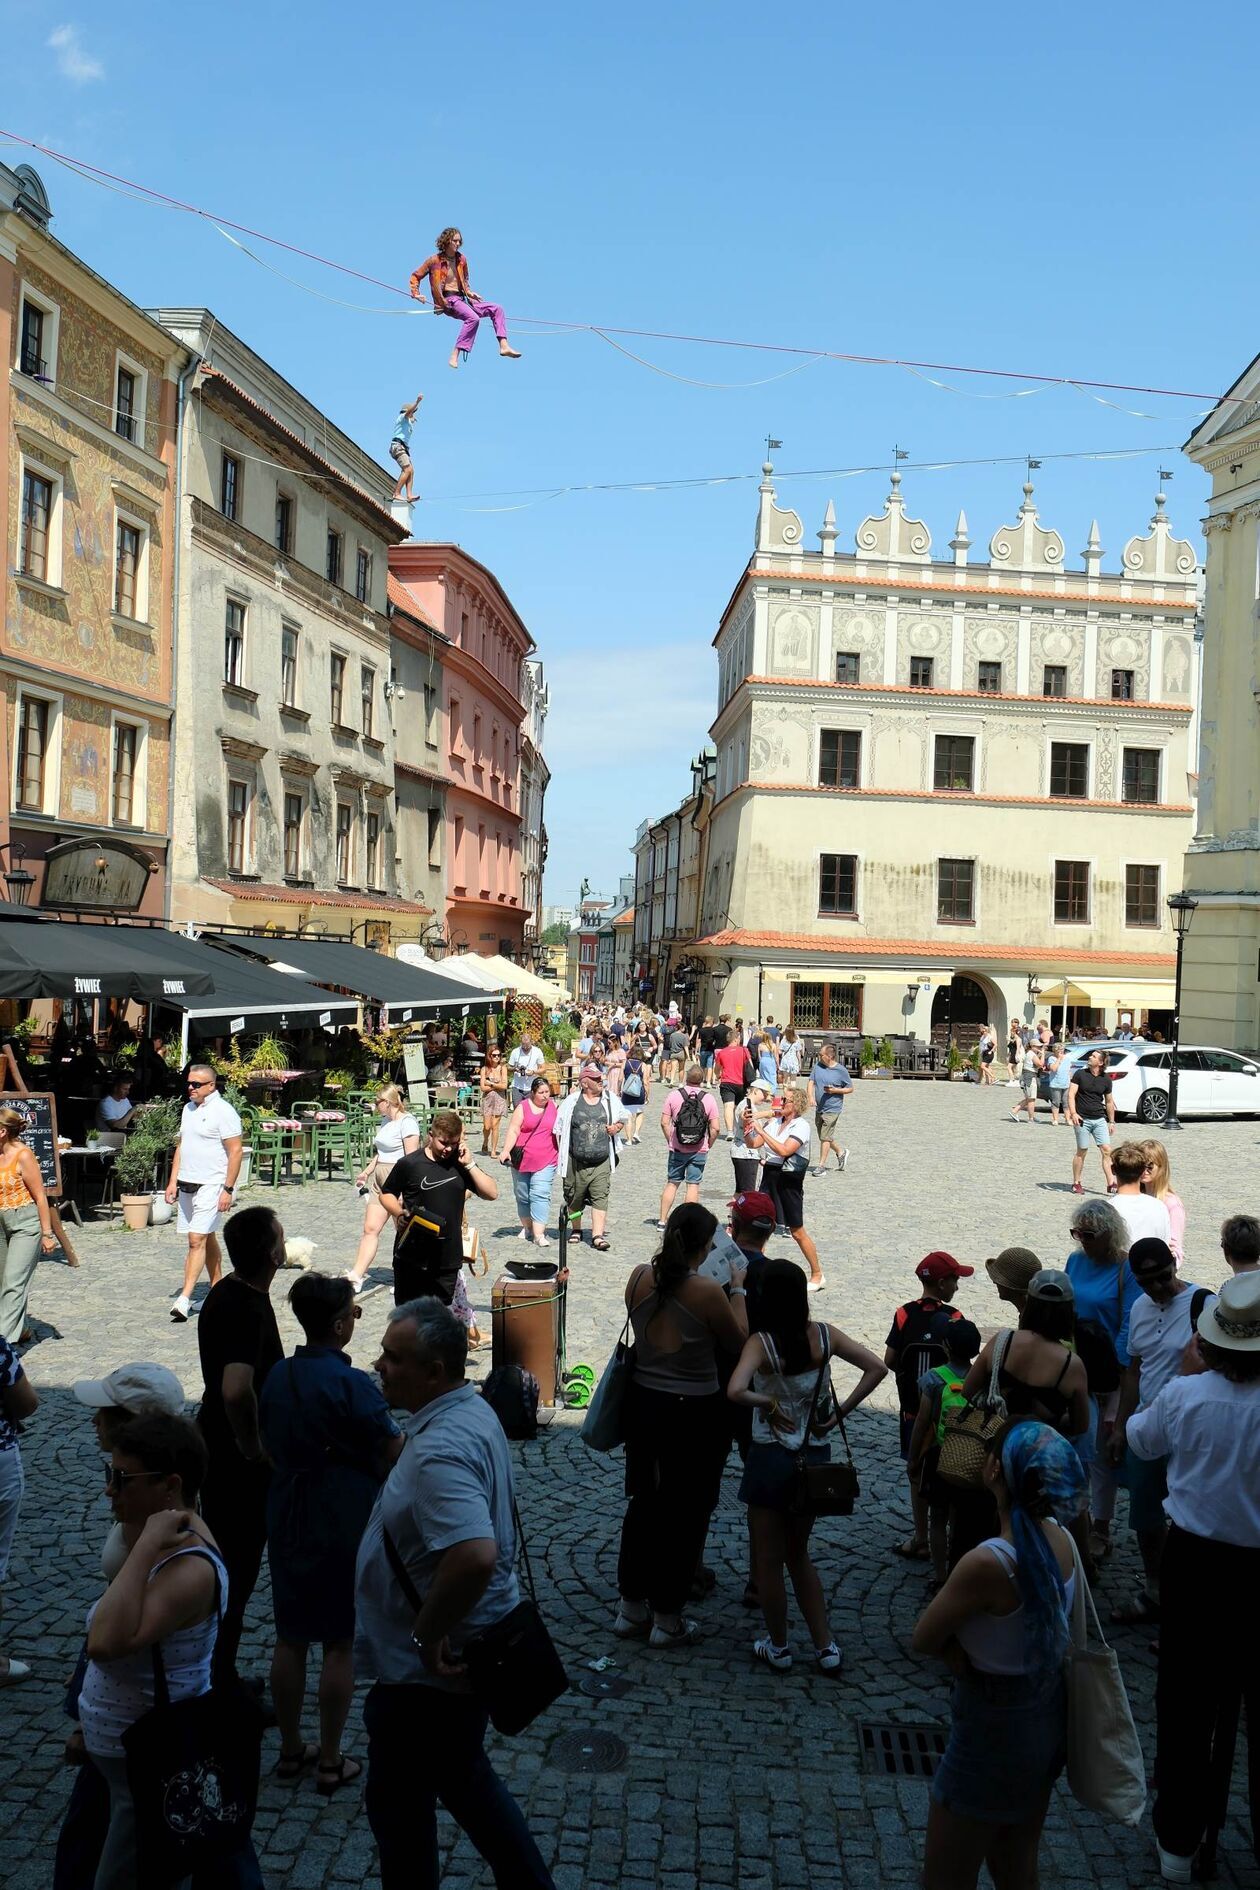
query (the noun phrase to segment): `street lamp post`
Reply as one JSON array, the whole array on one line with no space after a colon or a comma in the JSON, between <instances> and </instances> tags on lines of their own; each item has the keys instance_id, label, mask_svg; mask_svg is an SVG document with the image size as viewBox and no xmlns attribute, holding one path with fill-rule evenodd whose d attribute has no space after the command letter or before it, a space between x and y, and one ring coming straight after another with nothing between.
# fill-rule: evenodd
<instances>
[{"instance_id":1,"label":"street lamp post","mask_svg":"<svg viewBox=\"0 0 1260 1890\"><path fill-rule=\"evenodd\" d=\"M1171 1051L1169 1074L1168 1109L1164 1127L1179 1130L1182 1126L1177 1114L1178 1104L1180 1016L1184 944L1198 901L1183 891L1169 896L1167 902L1172 917L1176 938L1175 984Z\"/></svg>"}]
</instances>

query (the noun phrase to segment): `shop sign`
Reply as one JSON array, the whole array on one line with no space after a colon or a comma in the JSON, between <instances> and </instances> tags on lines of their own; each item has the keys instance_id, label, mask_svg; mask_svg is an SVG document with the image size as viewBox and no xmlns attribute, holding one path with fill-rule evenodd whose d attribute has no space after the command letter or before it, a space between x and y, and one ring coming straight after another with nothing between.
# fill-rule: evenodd
<instances>
[{"instance_id":1,"label":"shop sign","mask_svg":"<svg viewBox=\"0 0 1260 1890\"><path fill-rule=\"evenodd\" d=\"M58 844L45 856L45 873L41 904L47 908L103 912L135 912L140 905L154 864L150 856L133 847L111 838L101 840L75 839Z\"/></svg>"}]
</instances>

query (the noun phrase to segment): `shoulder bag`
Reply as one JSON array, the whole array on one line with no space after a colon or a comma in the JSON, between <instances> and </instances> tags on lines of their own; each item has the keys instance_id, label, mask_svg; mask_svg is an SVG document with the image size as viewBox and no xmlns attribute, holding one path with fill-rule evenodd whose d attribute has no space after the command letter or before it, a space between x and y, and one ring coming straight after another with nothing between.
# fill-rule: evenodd
<instances>
[{"instance_id":1,"label":"shoulder bag","mask_svg":"<svg viewBox=\"0 0 1260 1890\"><path fill-rule=\"evenodd\" d=\"M262 1730L262 1710L238 1679L215 1680L206 1694L171 1702L160 1644L151 1647L155 1703L122 1734L128 1785L135 1811L137 1890L167 1890L197 1871L207 1870L218 1876L223 1862L247 1846L257 1804ZM203 1548L215 1571L215 1613L222 1628L222 1589L218 1563Z\"/></svg>"},{"instance_id":2,"label":"shoulder bag","mask_svg":"<svg viewBox=\"0 0 1260 1890\"><path fill-rule=\"evenodd\" d=\"M629 1341L631 1318L628 1310L626 1320L613 1352L592 1394L580 1432L582 1441L592 1449L605 1454L625 1442L625 1400L634 1372L634 1347Z\"/></svg>"},{"instance_id":3,"label":"shoulder bag","mask_svg":"<svg viewBox=\"0 0 1260 1890\"><path fill-rule=\"evenodd\" d=\"M510 1735L519 1734L570 1688L567 1673L540 1613L519 1512L513 1496L513 1514L519 1558L523 1566L528 1593L506 1616L464 1642L458 1652L466 1666L471 1692L498 1731ZM383 1529L383 1543L396 1580L414 1614L419 1614L422 1603L389 1530Z\"/></svg>"},{"instance_id":4,"label":"shoulder bag","mask_svg":"<svg viewBox=\"0 0 1260 1890\"><path fill-rule=\"evenodd\" d=\"M526 1146L530 1143L541 1124L546 1113L545 1108L538 1116L528 1135L524 1138L524 1142L518 1140L513 1146L509 1153L509 1160L511 1168L515 1171L519 1171L523 1161Z\"/></svg>"},{"instance_id":5,"label":"shoulder bag","mask_svg":"<svg viewBox=\"0 0 1260 1890\"><path fill-rule=\"evenodd\" d=\"M1145 1762L1115 1650L1105 1643L1078 1547L1072 1542L1076 1581L1065 1667L1067 1699L1067 1778L1074 1797L1087 1808L1125 1824L1136 1825L1144 1813L1147 1795ZM1089 1646L1090 1618L1099 1646Z\"/></svg>"},{"instance_id":6,"label":"shoulder bag","mask_svg":"<svg viewBox=\"0 0 1260 1890\"><path fill-rule=\"evenodd\" d=\"M999 1389L1000 1372L1012 1335L1011 1329L1005 1329L995 1339L988 1389L983 1399L969 1399L959 1412L946 1416L936 1474L941 1481L957 1489L976 1490L982 1486L983 1467L989 1443L1007 1420L1007 1409Z\"/></svg>"},{"instance_id":7,"label":"shoulder bag","mask_svg":"<svg viewBox=\"0 0 1260 1890\"><path fill-rule=\"evenodd\" d=\"M843 1423L838 1414L838 1405L830 1380L830 1337L827 1325L819 1323L822 1357L801 1444L795 1453L795 1471L790 1502L791 1511L797 1515L836 1516L851 1514L860 1488ZM819 1401L825 1381L828 1387L831 1423L838 1427L845 1451L845 1461L811 1462L804 1455L820 1419Z\"/></svg>"}]
</instances>

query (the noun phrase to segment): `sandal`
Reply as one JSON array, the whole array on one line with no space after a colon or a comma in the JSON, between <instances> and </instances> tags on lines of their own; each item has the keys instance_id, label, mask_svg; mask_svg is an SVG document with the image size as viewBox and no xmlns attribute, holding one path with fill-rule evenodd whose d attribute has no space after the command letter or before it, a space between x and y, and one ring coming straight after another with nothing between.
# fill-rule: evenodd
<instances>
[{"instance_id":1,"label":"sandal","mask_svg":"<svg viewBox=\"0 0 1260 1890\"><path fill-rule=\"evenodd\" d=\"M1159 1605L1144 1591L1140 1591L1127 1603L1112 1609L1110 1619L1115 1625L1130 1625L1158 1624L1161 1618Z\"/></svg>"},{"instance_id":2,"label":"sandal","mask_svg":"<svg viewBox=\"0 0 1260 1890\"><path fill-rule=\"evenodd\" d=\"M918 1541L913 1538L894 1545L892 1552L900 1558L915 1561L926 1561L930 1559L930 1549L927 1541Z\"/></svg>"},{"instance_id":3,"label":"sandal","mask_svg":"<svg viewBox=\"0 0 1260 1890\"><path fill-rule=\"evenodd\" d=\"M281 1782L293 1782L312 1767L319 1760L319 1747L312 1743L304 1743L298 1752L286 1755L282 1750L276 1762L271 1769L274 1777Z\"/></svg>"},{"instance_id":4,"label":"sandal","mask_svg":"<svg viewBox=\"0 0 1260 1890\"><path fill-rule=\"evenodd\" d=\"M342 1786L350 1783L359 1777L364 1769L360 1761L340 1754L336 1766L320 1763L317 1767L315 1786L320 1795L330 1797Z\"/></svg>"},{"instance_id":5,"label":"sandal","mask_svg":"<svg viewBox=\"0 0 1260 1890\"><path fill-rule=\"evenodd\" d=\"M601 1252L605 1252L610 1250L611 1244L609 1240L603 1236L591 1239L591 1245L594 1250Z\"/></svg>"}]
</instances>

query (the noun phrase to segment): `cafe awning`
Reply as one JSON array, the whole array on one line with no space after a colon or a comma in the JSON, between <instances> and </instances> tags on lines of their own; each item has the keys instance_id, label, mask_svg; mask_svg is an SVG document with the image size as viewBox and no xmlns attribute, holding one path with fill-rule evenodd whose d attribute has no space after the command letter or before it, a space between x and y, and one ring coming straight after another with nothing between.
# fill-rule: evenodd
<instances>
[{"instance_id":1,"label":"cafe awning","mask_svg":"<svg viewBox=\"0 0 1260 1890\"><path fill-rule=\"evenodd\" d=\"M456 981L382 953L342 941L262 935L208 934L214 948L264 961L278 975L295 976L328 989L349 992L383 1007L385 1023L392 1026L419 1023L444 1016L479 1014L499 1007L500 994L477 991Z\"/></svg>"},{"instance_id":2,"label":"cafe awning","mask_svg":"<svg viewBox=\"0 0 1260 1890\"><path fill-rule=\"evenodd\" d=\"M59 929L76 932L91 940L123 938L152 962L165 966L169 980L201 976L203 995L165 991L155 1000L185 1013L191 1033L203 1037L228 1036L240 1033L355 1024L358 1007L356 1001L336 998L303 981L287 978L265 965L179 933L140 927L117 928L83 924Z\"/></svg>"},{"instance_id":3,"label":"cafe awning","mask_svg":"<svg viewBox=\"0 0 1260 1890\"><path fill-rule=\"evenodd\" d=\"M148 949L140 942L149 936L138 929L60 922L18 926L7 923L0 927L0 999L73 999L122 998L139 1002L184 1005L184 1001L206 997L217 989L211 965L201 962L191 963L161 948L170 935L158 933L159 949Z\"/></svg>"}]
</instances>

